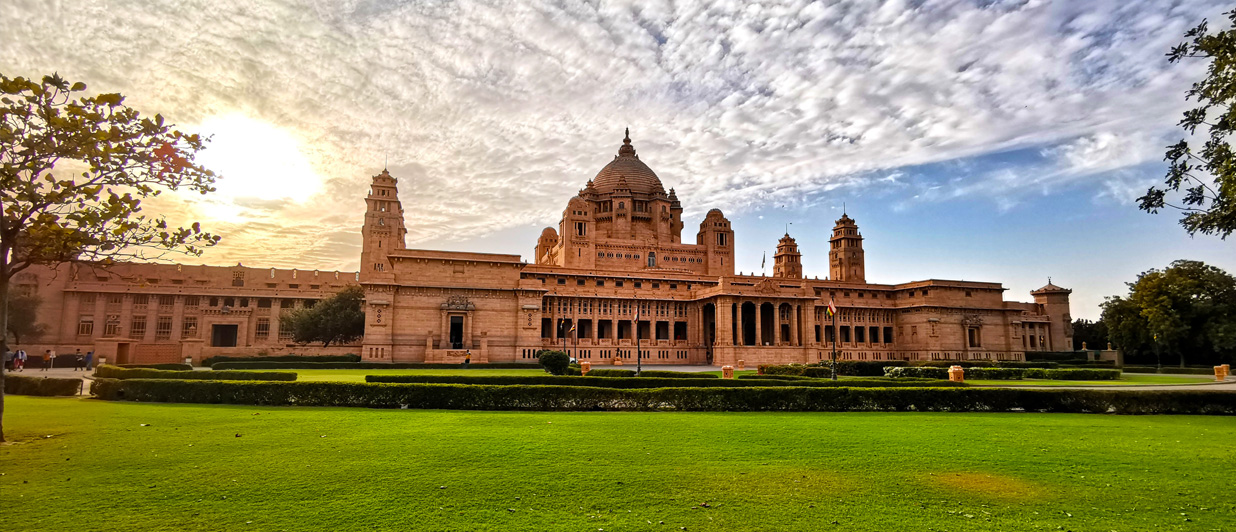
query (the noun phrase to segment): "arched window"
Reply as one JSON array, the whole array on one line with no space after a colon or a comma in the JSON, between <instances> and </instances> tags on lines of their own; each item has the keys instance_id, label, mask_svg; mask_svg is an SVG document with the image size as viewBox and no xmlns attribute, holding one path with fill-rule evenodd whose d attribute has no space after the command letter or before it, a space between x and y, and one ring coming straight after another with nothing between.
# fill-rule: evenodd
<instances>
[{"instance_id":1,"label":"arched window","mask_svg":"<svg viewBox=\"0 0 1236 532\"><path fill-rule=\"evenodd\" d=\"M647 261L648 267L653 268L651 267L656 267L656 256L655 252L649 252L647 257Z\"/></svg>"},{"instance_id":2,"label":"arched window","mask_svg":"<svg viewBox=\"0 0 1236 532\"><path fill-rule=\"evenodd\" d=\"M625 209L624 202L619 202L618 204L618 208L621 209Z\"/></svg>"}]
</instances>

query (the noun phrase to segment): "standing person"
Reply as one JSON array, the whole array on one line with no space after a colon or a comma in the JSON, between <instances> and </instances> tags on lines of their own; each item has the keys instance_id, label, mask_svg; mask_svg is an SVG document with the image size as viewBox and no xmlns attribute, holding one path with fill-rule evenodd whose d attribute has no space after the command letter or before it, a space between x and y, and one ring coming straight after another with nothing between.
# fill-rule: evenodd
<instances>
[{"instance_id":1,"label":"standing person","mask_svg":"<svg viewBox=\"0 0 1236 532\"><path fill-rule=\"evenodd\" d=\"M466 354L463 366L465 370L469 367L470 363L471 354L469 349L466 353Z\"/></svg>"},{"instance_id":2,"label":"standing person","mask_svg":"<svg viewBox=\"0 0 1236 532\"><path fill-rule=\"evenodd\" d=\"M84 360L83 355L80 351L80 348L75 350L73 362L74 362L74 371L82 370Z\"/></svg>"},{"instance_id":3,"label":"standing person","mask_svg":"<svg viewBox=\"0 0 1236 532\"><path fill-rule=\"evenodd\" d=\"M50 366L54 361L54 355L49 348L42 356L41 362L42 364L42 371L48 371Z\"/></svg>"},{"instance_id":4,"label":"standing person","mask_svg":"<svg viewBox=\"0 0 1236 532\"><path fill-rule=\"evenodd\" d=\"M24 370L24 366L27 359L27 355L25 351L21 349L19 349L16 354L15 362L16 370L20 372Z\"/></svg>"},{"instance_id":5,"label":"standing person","mask_svg":"<svg viewBox=\"0 0 1236 532\"><path fill-rule=\"evenodd\" d=\"M93 351L88 351L85 357L85 371L91 371L93 362Z\"/></svg>"}]
</instances>

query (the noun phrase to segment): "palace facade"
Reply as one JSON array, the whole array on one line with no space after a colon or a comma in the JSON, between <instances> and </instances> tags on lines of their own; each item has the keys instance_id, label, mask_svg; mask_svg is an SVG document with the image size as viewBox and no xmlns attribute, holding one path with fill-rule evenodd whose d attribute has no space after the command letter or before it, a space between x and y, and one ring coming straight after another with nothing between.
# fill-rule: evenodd
<instances>
[{"instance_id":1,"label":"palace facade","mask_svg":"<svg viewBox=\"0 0 1236 532\"><path fill-rule=\"evenodd\" d=\"M530 264L517 255L408 249L403 208L398 198L398 180L385 171L373 177L366 198L360 272L122 263L104 267L82 264L24 272L15 279L15 290L36 292L43 302L38 315L47 330L37 341L23 346L29 353L91 351L120 363L170 362L209 356L302 353L357 353L370 362L405 362L533 362L540 349L559 349L592 364L633 364L638 350L646 364L806 363L827 360L835 342L840 360L1023 360L1027 351L1072 350L1069 290L1050 284L1031 293L1035 302L1006 301L1000 283L934 280L881 285L866 281L863 237L855 220L843 214L832 230L826 279L805 277L797 243L788 233L777 242L772 277L734 274L734 228L719 209L707 211L692 241L683 242L683 208L673 188L666 190L658 176L640 158L627 134L616 156L569 201L557 226L546 228L537 239ZM308 306L348 285L358 283L365 289L366 324L363 342L324 349L295 345L277 323L282 310ZM836 328L826 312L830 300L837 307Z\"/></svg>"}]
</instances>

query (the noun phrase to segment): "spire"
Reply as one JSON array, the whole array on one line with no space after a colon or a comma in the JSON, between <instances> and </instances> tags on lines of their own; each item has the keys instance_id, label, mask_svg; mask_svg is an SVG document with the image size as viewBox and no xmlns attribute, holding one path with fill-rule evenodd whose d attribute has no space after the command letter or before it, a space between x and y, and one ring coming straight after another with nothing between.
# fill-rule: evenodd
<instances>
[{"instance_id":1,"label":"spire","mask_svg":"<svg viewBox=\"0 0 1236 532\"><path fill-rule=\"evenodd\" d=\"M629 157L637 155L629 137L629 128L625 128L623 143L619 150L619 157Z\"/></svg>"}]
</instances>

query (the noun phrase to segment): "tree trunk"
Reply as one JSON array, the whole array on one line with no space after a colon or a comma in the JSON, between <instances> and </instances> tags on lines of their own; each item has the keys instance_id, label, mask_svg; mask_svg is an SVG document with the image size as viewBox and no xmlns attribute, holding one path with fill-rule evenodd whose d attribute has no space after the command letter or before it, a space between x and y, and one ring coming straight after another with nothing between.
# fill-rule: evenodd
<instances>
[{"instance_id":1,"label":"tree trunk","mask_svg":"<svg viewBox=\"0 0 1236 532\"><path fill-rule=\"evenodd\" d=\"M9 280L7 275L7 268L2 268L6 271L0 273L0 356L8 352L7 335L9 313ZM3 427L4 401L5 388L4 384L5 374L5 367L0 363L0 443L5 442Z\"/></svg>"}]
</instances>

